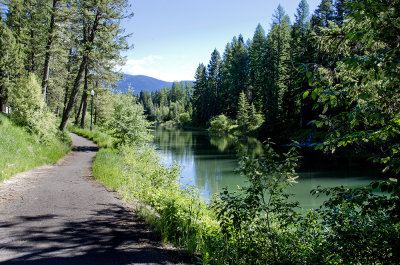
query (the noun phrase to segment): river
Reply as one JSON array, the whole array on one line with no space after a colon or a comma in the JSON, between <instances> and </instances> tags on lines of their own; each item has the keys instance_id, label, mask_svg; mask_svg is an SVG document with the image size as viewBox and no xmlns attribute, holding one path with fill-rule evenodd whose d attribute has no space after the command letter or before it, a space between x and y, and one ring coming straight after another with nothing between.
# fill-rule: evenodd
<instances>
[{"instance_id":1,"label":"river","mask_svg":"<svg viewBox=\"0 0 400 265\"><path fill-rule=\"evenodd\" d=\"M154 131L154 143L161 154L166 164L170 164L175 161L179 163L181 167L182 173L180 180L181 184L197 186L202 197L208 199L214 194L222 191L225 187L232 191L237 189L237 186L245 186L246 182L245 178L234 173L237 166L237 159L232 137L210 135L205 131L194 131L157 127ZM321 159L321 154L313 156L308 156L303 159L303 166L299 171L298 183L290 188L290 192L294 194L293 200L298 200L301 207L305 209L318 208L324 199L323 197L316 198L310 195L310 191L318 186L327 187L341 186L356 187L366 185L373 181L378 179L379 171L373 168L373 166L365 163L360 163L349 160L337 159ZM258 152L263 145L255 139L250 140L254 152Z\"/></svg>"}]
</instances>

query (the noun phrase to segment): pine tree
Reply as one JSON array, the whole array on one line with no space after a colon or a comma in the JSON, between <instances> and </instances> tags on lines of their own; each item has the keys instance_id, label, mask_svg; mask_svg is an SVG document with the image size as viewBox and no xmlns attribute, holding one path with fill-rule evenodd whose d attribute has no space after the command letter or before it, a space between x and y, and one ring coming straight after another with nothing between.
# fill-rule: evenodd
<instances>
[{"instance_id":1,"label":"pine tree","mask_svg":"<svg viewBox=\"0 0 400 265\"><path fill-rule=\"evenodd\" d=\"M325 28L329 26L329 21L332 21L334 17L334 11L332 5L332 0L322 0L320 4L316 10L315 11L313 16L312 17L311 22L312 28L318 32L320 32L319 31L318 27L322 27Z\"/></svg>"},{"instance_id":2,"label":"pine tree","mask_svg":"<svg viewBox=\"0 0 400 265\"><path fill-rule=\"evenodd\" d=\"M279 5L273 17L273 24L270 32L268 36L268 43L270 50L270 59L271 68L269 74L270 81L267 83L271 86L268 89L268 107L266 115L269 119L268 121L273 127L278 126L286 121L288 114L287 106L285 101L291 93L290 88L290 74L291 68L290 55L291 31L289 18L285 13L282 7Z\"/></svg>"},{"instance_id":3,"label":"pine tree","mask_svg":"<svg viewBox=\"0 0 400 265\"><path fill-rule=\"evenodd\" d=\"M13 33L2 20L0 15L0 112L6 112L6 105L8 98L9 90L13 85L18 77L21 75L22 63L22 59L21 52Z\"/></svg>"},{"instance_id":4,"label":"pine tree","mask_svg":"<svg viewBox=\"0 0 400 265\"><path fill-rule=\"evenodd\" d=\"M266 66L267 47L266 38L264 30L260 24L256 28L253 39L250 45L249 51L250 61L250 81L252 88L252 102L258 107L256 108L262 109L265 101L264 92L266 86L267 64Z\"/></svg>"},{"instance_id":5,"label":"pine tree","mask_svg":"<svg viewBox=\"0 0 400 265\"><path fill-rule=\"evenodd\" d=\"M207 74L205 66L202 64L200 64L197 69L196 72L194 85L193 104L195 107L194 115L196 120L198 124L204 125L207 121L208 115L208 109L209 105L208 96L206 93L207 87Z\"/></svg>"},{"instance_id":6,"label":"pine tree","mask_svg":"<svg viewBox=\"0 0 400 265\"><path fill-rule=\"evenodd\" d=\"M219 114L220 95L221 91L220 92L221 86L221 62L222 64L221 58L219 52L215 49L212 54L210 61L207 67L208 76L207 83L207 93L210 98L209 101L209 109L210 113L209 114L210 118Z\"/></svg>"},{"instance_id":7,"label":"pine tree","mask_svg":"<svg viewBox=\"0 0 400 265\"><path fill-rule=\"evenodd\" d=\"M105 63L109 56L116 56L122 48L127 47L124 45L120 46L124 38L120 38L123 31L120 28L120 19L128 17L124 14L128 5L128 0L119 0L107 1L103 0L99 1L92 0L92 1L79 2L80 13L82 26L84 30L83 38L82 55L80 59L79 68L75 75L74 81L70 90L70 94L68 102L65 108L60 126L60 130L64 131L76 100L79 90L82 77L86 67L92 62L96 65L97 62ZM117 56L111 65L107 64L102 68L112 67L114 62L119 60ZM94 55L105 55L99 58ZM87 27L87 33L84 32ZM105 53L102 51L108 51Z\"/></svg>"},{"instance_id":8,"label":"pine tree","mask_svg":"<svg viewBox=\"0 0 400 265\"><path fill-rule=\"evenodd\" d=\"M239 35L239 37L232 40L231 47L232 51L230 64L228 67L229 77L226 81L228 85L228 91L229 97L225 98L227 106L225 110L227 115L232 117L237 111L239 96L241 91L243 91L247 94L250 94L249 80L249 76L250 70L249 63L250 61L247 47L245 46L244 41L242 35Z\"/></svg>"},{"instance_id":9,"label":"pine tree","mask_svg":"<svg viewBox=\"0 0 400 265\"><path fill-rule=\"evenodd\" d=\"M244 132L248 131L250 123L249 122L249 109L250 107L248 101L244 92L242 91L239 96L238 103L237 113L236 118L237 124L239 125L239 129L243 132Z\"/></svg>"}]
</instances>

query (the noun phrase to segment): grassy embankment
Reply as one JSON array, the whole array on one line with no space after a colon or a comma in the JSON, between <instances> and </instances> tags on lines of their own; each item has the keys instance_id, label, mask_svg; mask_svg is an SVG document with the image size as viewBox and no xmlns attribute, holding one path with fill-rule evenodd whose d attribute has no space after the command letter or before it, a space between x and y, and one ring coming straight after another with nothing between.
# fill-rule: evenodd
<instances>
[{"instance_id":1,"label":"grassy embankment","mask_svg":"<svg viewBox=\"0 0 400 265\"><path fill-rule=\"evenodd\" d=\"M234 193L226 191L211 206L205 203L194 188L181 186L178 180L180 173L178 166L165 167L161 163L159 157L153 148L148 146L143 148L131 147L122 147L118 149L104 148L99 151L93 165L93 175L108 187L119 192L129 201L137 202L137 212L159 231L163 239L186 249L191 253L199 254L202 264L398 264L399 256L396 251L398 247L399 230L398 221L384 218L389 216L384 210L371 208L371 204L359 205L358 192L370 194L371 201L382 201L390 203L385 196L374 196L365 189L349 190L342 187L338 188L339 193L333 194L331 199L325 202L324 207L318 211L311 211L303 215L295 211L291 203L285 200L289 195L284 192L283 185L287 185L292 179L286 177L295 174L292 170L297 161L294 156L287 155L282 161L278 159L273 149L268 149L261 163L256 159L250 159L248 155L242 157L241 163L243 167L241 173L249 178L256 174L259 178L253 178L252 189L246 189L244 193ZM269 200L259 200L257 195L266 191L271 195ZM349 200L348 195L356 195L356 204ZM368 214L360 213L360 207L366 207ZM262 177L266 180L258 182ZM270 214L263 214L266 210Z\"/></svg>"},{"instance_id":2,"label":"grassy embankment","mask_svg":"<svg viewBox=\"0 0 400 265\"><path fill-rule=\"evenodd\" d=\"M168 167L163 166L159 156L151 146L141 148L131 147L123 147L118 149L110 148L103 148L97 153L93 166L93 174L95 178L111 189L119 192L126 200L136 202L137 212L160 233L165 242L171 242L176 246L185 248L191 253L206 253L210 251L206 247L210 245L207 241L212 238L212 234L216 233L219 228L212 213L198 193L193 187L182 187L178 180L180 173L179 167L175 165ZM86 129L71 128L73 132L92 139L101 146L111 147L103 144L112 142L110 135L108 140L104 137L94 138L95 134L107 136L105 133L91 132Z\"/></svg>"},{"instance_id":3,"label":"grassy embankment","mask_svg":"<svg viewBox=\"0 0 400 265\"><path fill-rule=\"evenodd\" d=\"M37 166L53 163L57 161L70 151L70 144L66 143L55 137L46 142L46 144L41 143L35 135L30 134L24 129L13 124L7 117L0 113L0 182L20 172L24 172Z\"/></svg>"}]
</instances>

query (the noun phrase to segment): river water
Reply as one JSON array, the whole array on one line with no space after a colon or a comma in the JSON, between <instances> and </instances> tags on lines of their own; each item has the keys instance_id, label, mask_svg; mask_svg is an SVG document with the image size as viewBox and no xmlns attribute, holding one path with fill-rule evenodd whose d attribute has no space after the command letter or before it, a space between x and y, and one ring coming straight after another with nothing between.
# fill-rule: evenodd
<instances>
[{"instance_id":1,"label":"river water","mask_svg":"<svg viewBox=\"0 0 400 265\"><path fill-rule=\"evenodd\" d=\"M162 156L166 164L170 164L175 161L179 163L181 167L182 173L180 180L182 184L197 186L202 197L208 199L214 194L220 192L225 188L232 191L237 189L237 186L245 186L246 182L245 178L233 172L237 167L237 158L233 138L226 136L220 136L210 135L205 131L193 131L174 129L170 129L163 127L157 127L154 131L154 142ZM299 176L298 183L290 188L290 192L294 194L292 199L300 201L300 206L305 209L318 208L324 199L323 197L316 198L310 195L310 191L318 186L327 187L331 187L343 185L345 186L354 187L366 185L378 178L379 172L370 165L349 160L331 159L321 159L321 154L317 155L309 155L303 159L303 166L299 171ZM249 139L253 150L256 154L262 148L262 144L255 139Z\"/></svg>"}]
</instances>

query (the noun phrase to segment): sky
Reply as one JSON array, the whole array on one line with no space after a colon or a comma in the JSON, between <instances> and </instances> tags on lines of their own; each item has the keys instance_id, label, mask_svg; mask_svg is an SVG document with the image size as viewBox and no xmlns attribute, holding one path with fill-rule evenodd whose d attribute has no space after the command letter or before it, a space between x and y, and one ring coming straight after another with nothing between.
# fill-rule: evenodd
<instances>
[{"instance_id":1,"label":"sky","mask_svg":"<svg viewBox=\"0 0 400 265\"><path fill-rule=\"evenodd\" d=\"M242 34L245 41L252 38L257 25L261 24L267 34L270 30L273 14L280 3L293 24L295 14L300 0L130 0L131 10L134 14L133 18L122 21L122 27L126 29L126 33L132 33L129 43L134 48L122 54L127 57L126 64L118 69L123 73L135 75L145 75L166 81L194 80L195 71L200 63L207 65L214 49L218 50L222 56L226 45L235 36ZM322 0L308 0L311 15Z\"/></svg>"}]
</instances>

